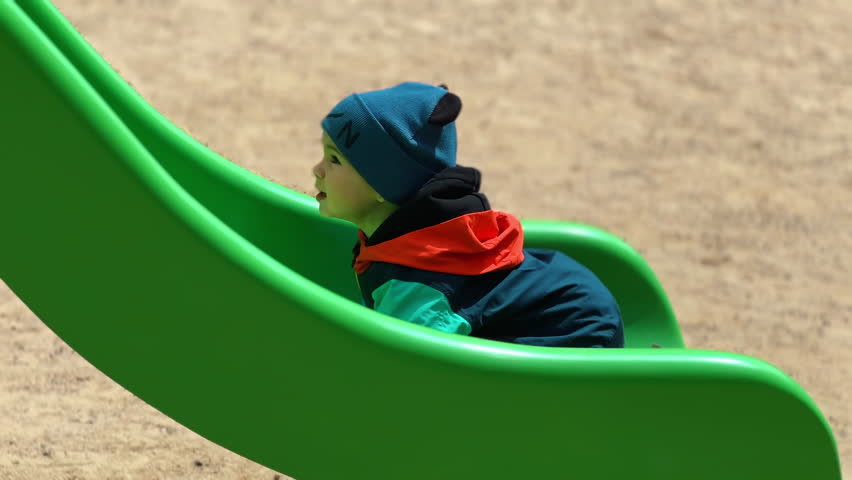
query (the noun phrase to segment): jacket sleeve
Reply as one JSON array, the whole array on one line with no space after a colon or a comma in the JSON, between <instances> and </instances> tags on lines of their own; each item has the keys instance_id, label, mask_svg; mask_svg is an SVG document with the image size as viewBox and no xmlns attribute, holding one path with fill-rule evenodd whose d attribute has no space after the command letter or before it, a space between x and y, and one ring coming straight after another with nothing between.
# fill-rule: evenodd
<instances>
[{"instance_id":1,"label":"jacket sleeve","mask_svg":"<svg viewBox=\"0 0 852 480\"><path fill-rule=\"evenodd\" d=\"M449 333L469 334L472 329L468 321L453 311L446 296L436 289L420 283L403 281L396 279L392 279L375 289L372 294L375 310L402 320Z\"/></svg>"}]
</instances>

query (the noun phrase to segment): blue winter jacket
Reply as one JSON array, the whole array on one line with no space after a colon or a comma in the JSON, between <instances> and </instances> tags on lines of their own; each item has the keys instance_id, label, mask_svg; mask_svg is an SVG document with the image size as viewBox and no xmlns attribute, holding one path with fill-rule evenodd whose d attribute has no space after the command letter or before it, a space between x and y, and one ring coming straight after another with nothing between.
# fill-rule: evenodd
<instances>
[{"instance_id":1,"label":"blue winter jacket","mask_svg":"<svg viewBox=\"0 0 852 480\"><path fill-rule=\"evenodd\" d=\"M399 208L368 238L361 231L354 249L353 264L365 305L397 318L444 331L521 344L562 347L624 347L623 326L619 309L614 297L592 272L568 256L553 250L523 248L523 231L517 219L508 214L491 210L487 198L479 190L481 174L476 169L458 166L444 170L427 183L414 197Z\"/></svg>"}]
</instances>

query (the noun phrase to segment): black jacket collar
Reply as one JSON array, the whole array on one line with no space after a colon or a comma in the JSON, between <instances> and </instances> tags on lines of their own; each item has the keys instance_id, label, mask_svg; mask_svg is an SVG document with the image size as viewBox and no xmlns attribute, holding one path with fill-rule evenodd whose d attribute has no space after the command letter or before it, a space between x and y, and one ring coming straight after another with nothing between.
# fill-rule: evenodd
<instances>
[{"instance_id":1,"label":"black jacket collar","mask_svg":"<svg viewBox=\"0 0 852 480\"><path fill-rule=\"evenodd\" d=\"M456 166L441 171L431 179L409 200L387 218L367 240L366 245L374 245L414 231L436 225L463 215L490 210L490 205L485 195L479 192L482 174L475 168Z\"/></svg>"}]
</instances>

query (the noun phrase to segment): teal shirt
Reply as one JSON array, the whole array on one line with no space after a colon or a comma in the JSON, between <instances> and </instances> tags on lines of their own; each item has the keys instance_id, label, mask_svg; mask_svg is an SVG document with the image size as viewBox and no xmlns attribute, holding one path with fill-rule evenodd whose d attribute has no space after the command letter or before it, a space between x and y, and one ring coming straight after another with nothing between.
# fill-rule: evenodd
<instances>
[{"instance_id":1,"label":"teal shirt","mask_svg":"<svg viewBox=\"0 0 852 480\"><path fill-rule=\"evenodd\" d=\"M375 310L393 317L448 333L456 333L466 335L470 334L472 330L470 323L465 319L453 311L446 296L435 288L415 282L408 282L396 279L392 279L374 290L372 294Z\"/></svg>"}]
</instances>

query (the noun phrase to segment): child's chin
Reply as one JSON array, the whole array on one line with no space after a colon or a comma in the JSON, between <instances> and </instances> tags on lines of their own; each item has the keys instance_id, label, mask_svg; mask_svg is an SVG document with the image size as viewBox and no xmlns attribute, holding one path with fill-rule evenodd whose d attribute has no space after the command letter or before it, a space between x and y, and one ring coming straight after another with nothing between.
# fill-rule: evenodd
<instances>
[{"instance_id":1,"label":"child's chin","mask_svg":"<svg viewBox=\"0 0 852 480\"><path fill-rule=\"evenodd\" d=\"M326 206L322 203L320 203L318 210L319 214L324 217L331 218L337 218L336 216L329 212Z\"/></svg>"}]
</instances>

